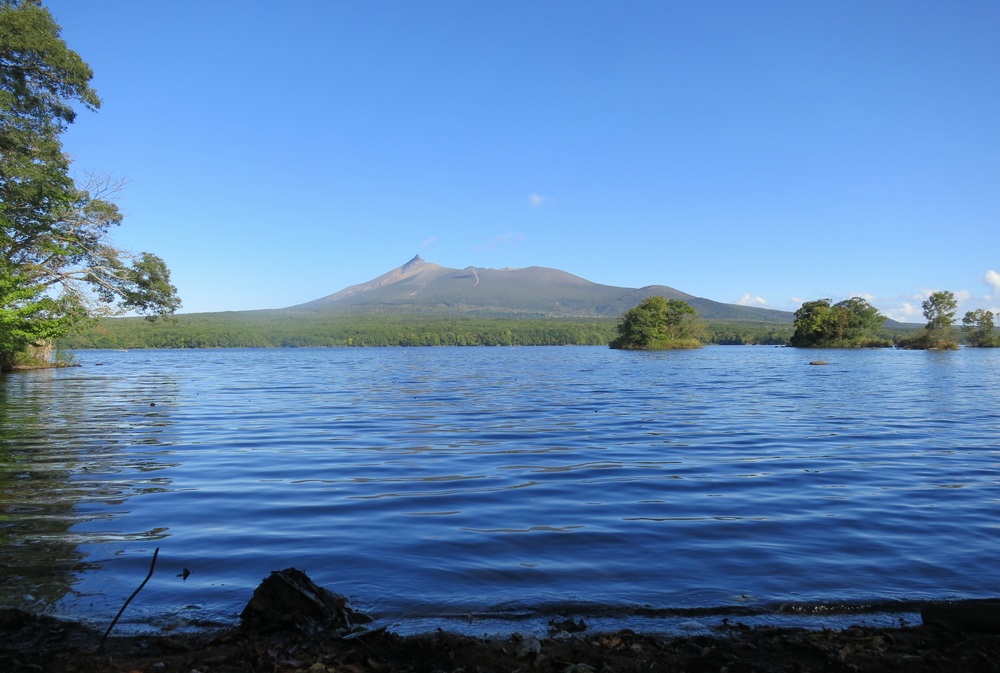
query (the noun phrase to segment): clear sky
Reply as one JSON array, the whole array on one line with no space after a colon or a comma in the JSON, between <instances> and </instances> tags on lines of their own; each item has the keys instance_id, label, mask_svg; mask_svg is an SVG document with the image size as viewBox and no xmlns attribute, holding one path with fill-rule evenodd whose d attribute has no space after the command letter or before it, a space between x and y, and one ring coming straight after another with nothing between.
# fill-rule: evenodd
<instances>
[{"instance_id":1,"label":"clear sky","mask_svg":"<svg viewBox=\"0 0 1000 673\"><path fill-rule=\"evenodd\" d=\"M892 318L923 323L920 302L933 290L952 290L960 300L959 311L1000 306L1000 3L995 0L678 1L364 0L170 0L46 0L68 43L92 66L104 104L98 113L82 112L64 138L78 174L105 173L130 180L119 200L127 219L114 238L125 249L154 251L167 261L188 312L278 308L312 300L387 272L417 255L448 268L551 266L602 284L637 287L658 283L713 300L793 310L809 299L864 296Z\"/></svg>"}]
</instances>

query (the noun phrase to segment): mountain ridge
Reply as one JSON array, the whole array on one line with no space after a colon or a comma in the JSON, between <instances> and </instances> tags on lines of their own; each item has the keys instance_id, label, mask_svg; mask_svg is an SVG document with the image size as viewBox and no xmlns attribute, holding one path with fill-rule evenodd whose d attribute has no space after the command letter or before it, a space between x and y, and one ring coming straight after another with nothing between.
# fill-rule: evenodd
<instances>
[{"instance_id":1,"label":"mountain ridge","mask_svg":"<svg viewBox=\"0 0 1000 673\"><path fill-rule=\"evenodd\" d=\"M368 281L349 286L329 295L279 310L292 312L386 314L458 314L482 316L567 318L616 318L649 296L657 295L689 302L704 319L791 323L795 319L792 312L723 303L689 294L665 285L651 285L635 288L599 284L561 270L538 266L494 269L470 266L463 269L448 268L426 261L418 254L406 263Z\"/></svg>"}]
</instances>

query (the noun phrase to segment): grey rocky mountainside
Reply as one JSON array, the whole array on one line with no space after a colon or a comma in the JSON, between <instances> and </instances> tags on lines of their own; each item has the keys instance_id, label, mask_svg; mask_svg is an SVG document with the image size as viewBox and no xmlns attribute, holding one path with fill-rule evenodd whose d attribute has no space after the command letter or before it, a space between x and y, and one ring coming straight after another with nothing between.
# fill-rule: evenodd
<instances>
[{"instance_id":1,"label":"grey rocky mountainside","mask_svg":"<svg viewBox=\"0 0 1000 673\"><path fill-rule=\"evenodd\" d=\"M781 323L793 323L793 314L789 312L723 303L691 295L664 285L650 285L638 289L598 284L560 270L537 266L515 269L508 268L496 269L472 267L454 269L427 262L418 255L405 264L375 278L312 301L290 307L285 311L356 314L444 314L509 317L588 318L616 318L648 297L656 295L686 301L694 307L702 318L714 320L739 320Z\"/></svg>"}]
</instances>

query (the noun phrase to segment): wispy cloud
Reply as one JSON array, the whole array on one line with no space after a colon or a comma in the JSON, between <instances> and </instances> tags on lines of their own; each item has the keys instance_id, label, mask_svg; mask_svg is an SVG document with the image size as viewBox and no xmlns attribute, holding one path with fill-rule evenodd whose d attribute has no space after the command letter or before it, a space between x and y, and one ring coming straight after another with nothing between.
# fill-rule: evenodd
<instances>
[{"instance_id":1,"label":"wispy cloud","mask_svg":"<svg viewBox=\"0 0 1000 673\"><path fill-rule=\"evenodd\" d=\"M421 242L421 247L426 248L432 246L438 242L438 237L430 237Z\"/></svg>"},{"instance_id":2,"label":"wispy cloud","mask_svg":"<svg viewBox=\"0 0 1000 673\"><path fill-rule=\"evenodd\" d=\"M539 207L549 203L553 200L550 197L544 196L537 193L533 193L529 195L529 205L532 207Z\"/></svg>"},{"instance_id":3,"label":"wispy cloud","mask_svg":"<svg viewBox=\"0 0 1000 673\"><path fill-rule=\"evenodd\" d=\"M764 307L769 306L768 301L762 297L758 296L753 296L749 293L744 293L736 303L743 306L751 306Z\"/></svg>"},{"instance_id":4,"label":"wispy cloud","mask_svg":"<svg viewBox=\"0 0 1000 673\"><path fill-rule=\"evenodd\" d=\"M484 244L476 247L475 251L479 252L486 251L495 251L513 246L518 244L524 240L524 236L518 232L507 232L494 237Z\"/></svg>"},{"instance_id":5,"label":"wispy cloud","mask_svg":"<svg viewBox=\"0 0 1000 673\"><path fill-rule=\"evenodd\" d=\"M943 290L935 289L921 289L919 293L915 293L902 295L903 299L922 302L927 299L933 294ZM952 293L959 303L969 300L971 297L971 292L967 290L953 290Z\"/></svg>"}]
</instances>

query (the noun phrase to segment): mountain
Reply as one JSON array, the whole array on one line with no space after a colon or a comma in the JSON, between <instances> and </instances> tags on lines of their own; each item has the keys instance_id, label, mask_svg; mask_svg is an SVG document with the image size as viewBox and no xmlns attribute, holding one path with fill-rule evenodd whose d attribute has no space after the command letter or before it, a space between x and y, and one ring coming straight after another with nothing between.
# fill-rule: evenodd
<instances>
[{"instance_id":1,"label":"mountain","mask_svg":"<svg viewBox=\"0 0 1000 673\"><path fill-rule=\"evenodd\" d=\"M790 312L728 304L697 297L663 285L630 288L597 284L563 271L537 266L519 269L493 269L472 267L453 269L426 262L418 254L407 263L367 282L351 286L324 297L283 310L296 312L390 314L416 313L516 317L584 318L616 318L649 296L657 295L688 302L706 319L791 323L795 319Z\"/></svg>"}]
</instances>

